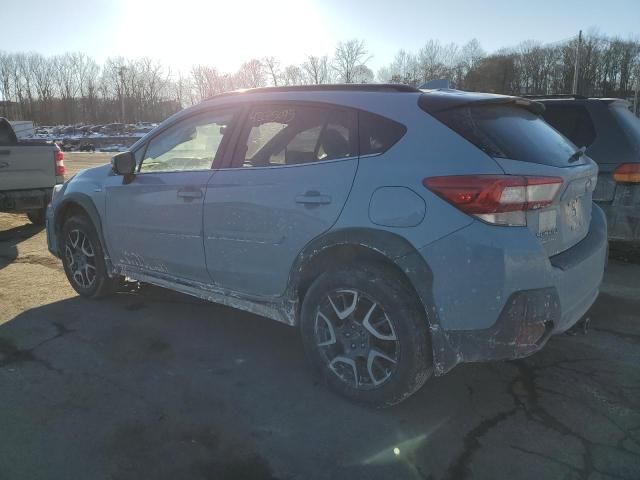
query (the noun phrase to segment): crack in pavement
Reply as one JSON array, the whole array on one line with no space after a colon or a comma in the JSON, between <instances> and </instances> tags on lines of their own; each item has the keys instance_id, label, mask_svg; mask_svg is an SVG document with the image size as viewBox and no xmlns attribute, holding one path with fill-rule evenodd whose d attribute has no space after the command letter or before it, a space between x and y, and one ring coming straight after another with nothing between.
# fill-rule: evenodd
<instances>
[{"instance_id":1,"label":"crack in pavement","mask_svg":"<svg viewBox=\"0 0 640 480\"><path fill-rule=\"evenodd\" d=\"M463 450L456 460L450 464L447 470L447 478L453 480L461 479L465 478L471 473L469 469L469 464L475 452L481 448L480 439L499 424L518 412L518 408L515 407L507 411L501 412L480 422L478 425L466 433L463 442Z\"/></svg>"},{"instance_id":2,"label":"crack in pavement","mask_svg":"<svg viewBox=\"0 0 640 480\"><path fill-rule=\"evenodd\" d=\"M34 351L47 343L70 333L74 332L61 323L55 322L51 323L56 329L56 334L38 343L32 347L27 349L19 349L12 340L5 337L0 337L0 354L2 357L0 360L0 368L10 365L32 362L42 365L48 370L53 371L59 374L63 374L63 370L55 367L47 360L41 358L35 355Z\"/></svg>"},{"instance_id":3,"label":"crack in pavement","mask_svg":"<svg viewBox=\"0 0 640 480\"><path fill-rule=\"evenodd\" d=\"M569 468L581 478L586 480L594 472L618 478L623 478L610 471L603 472L597 469L594 464L593 453L594 447L609 447L613 446L591 441L562 422L539 403L539 391L561 396L573 401L577 400L563 393L537 386L536 382L539 371L551 368L566 368L566 363L575 363L587 361L589 359L576 359L572 360L563 360L540 366L533 366L520 359L509 363L516 367L518 374L508 383L507 392L513 400L514 404L513 408L499 412L492 416L483 420L465 434L463 441L463 449L456 459L449 464L446 475L446 479L455 480L463 479L471 476L470 463L475 453L482 447L480 439L502 423L521 411L526 417L528 421L534 422L549 430L554 431L562 435L573 437L581 443L584 451L582 468L576 467L551 456L511 445L511 448L546 459ZM627 440L635 442L633 433L636 428L626 430L607 416L585 404L584 406L596 415L601 415L619 430L623 436L617 443L615 447L624 453L640 459L640 455L624 446ZM595 377L594 372L586 372L568 368L569 371L576 372L589 377ZM520 394L515 390L519 383L525 394Z\"/></svg>"},{"instance_id":4,"label":"crack in pavement","mask_svg":"<svg viewBox=\"0 0 640 480\"><path fill-rule=\"evenodd\" d=\"M514 379L512 386L520 379L527 396L527 401L523 401L514 389L509 390L515 401L524 412L528 419L562 435L571 436L580 442L584 448L583 463L583 468L579 470L580 478L586 479L594 472L616 476L611 472L601 472L596 469L593 460L593 450L595 446L609 447L609 445L591 441L562 422L539 403L538 390L536 383L538 372L549 367L537 367L529 365L521 360L512 362L521 374ZM607 416L603 416L614 425L623 435L616 448L628 454L637 457L640 461L640 455L624 447L623 443L628 439L633 440L629 432L621 427ZM597 415L603 415L599 412L595 411L585 404L581 404ZM559 361L554 366L558 368L564 367L563 362Z\"/></svg>"}]
</instances>

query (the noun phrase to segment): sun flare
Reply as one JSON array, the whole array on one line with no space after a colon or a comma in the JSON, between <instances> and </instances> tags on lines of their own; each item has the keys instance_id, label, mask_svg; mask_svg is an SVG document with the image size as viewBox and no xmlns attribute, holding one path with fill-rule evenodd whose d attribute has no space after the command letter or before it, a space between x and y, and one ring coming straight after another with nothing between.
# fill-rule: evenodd
<instances>
[{"instance_id":1,"label":"sun flare","mask_svg":"<svg viewBox=\"0 0 640 480\"><path fill-rule=\"evenodd\" d=\"M175 65L179 69L186 69L195 64L214 64L222 70L234 70L246 59L274 55L299 60L306 54L321 54L330 53L333 47L322 12L311 2L288 0L265 2L259 0L231 1L182 0L178 2L161 0L141 0L122 4L122 21L115 37L120 51L127 52L127 56L148 55L151 43L156 57Z\"/></svg>"}]
</instances>

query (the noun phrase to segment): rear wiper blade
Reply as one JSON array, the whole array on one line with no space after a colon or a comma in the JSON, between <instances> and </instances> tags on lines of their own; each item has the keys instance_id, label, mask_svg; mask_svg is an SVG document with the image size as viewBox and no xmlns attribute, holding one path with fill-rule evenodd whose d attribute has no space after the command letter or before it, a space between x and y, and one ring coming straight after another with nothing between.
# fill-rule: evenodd
<instances>
[{"instance_id":1,"label":"rear wiper blade","mask_svg":"<svg viewBox=\"0 0 640 480\"><path fill-rule=\"evenodd\" d=\"M574 162L578 160L583 156L584 156L586 151L586 147L584 146L582 147L581 147L569 157L568 162L570 163Z\"/></svg>"}]
</instances>

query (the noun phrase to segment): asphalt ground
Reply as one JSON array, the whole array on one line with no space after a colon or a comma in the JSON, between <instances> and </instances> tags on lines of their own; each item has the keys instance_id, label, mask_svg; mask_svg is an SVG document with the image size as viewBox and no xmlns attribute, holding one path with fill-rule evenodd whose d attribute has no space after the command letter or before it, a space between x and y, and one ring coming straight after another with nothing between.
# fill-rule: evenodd
<instances>
[{"instance_id":1,"label":"asphalt ground","mask_svg":"<svg viewBox=\"0 0 640 480\"><path fill-rule=\"evenodd\" d=\"M387 410L373 410L354 405L331 393L309 373L297 330L254 315L151 287L97 301L81 299L69 286L59 260L48 254L43 230L30 224L25 216L0 214L0 480L64 479L482 479L640 479L640 259L627 255L611 259L600 296L588 315L591 321L588 333L553 337L542 351L521 361L460 365L443 377L435 378L406 402ZM110 160L110 154L65 154L69 173Z\"/></svg>"}]
</instances>

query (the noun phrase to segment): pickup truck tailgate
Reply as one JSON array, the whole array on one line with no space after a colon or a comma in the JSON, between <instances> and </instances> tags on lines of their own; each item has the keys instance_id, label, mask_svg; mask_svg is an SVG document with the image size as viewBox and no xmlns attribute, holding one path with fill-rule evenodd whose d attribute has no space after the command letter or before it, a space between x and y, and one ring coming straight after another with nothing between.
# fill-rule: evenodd
<instances>
[{"instance_id":1,"label":"pickup truck tailgate","mask_svg":"<svg viewBox=\"0 0 640 480\"><path fill-rule=\"evenodd\" d=\"M56 184L54 148L50 145L12 145L10 146L0 146L0 191L22 190L27 189L49 188Z\"/></svg>"}]
</instances>

